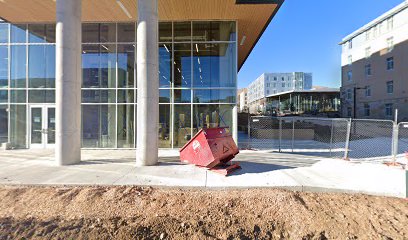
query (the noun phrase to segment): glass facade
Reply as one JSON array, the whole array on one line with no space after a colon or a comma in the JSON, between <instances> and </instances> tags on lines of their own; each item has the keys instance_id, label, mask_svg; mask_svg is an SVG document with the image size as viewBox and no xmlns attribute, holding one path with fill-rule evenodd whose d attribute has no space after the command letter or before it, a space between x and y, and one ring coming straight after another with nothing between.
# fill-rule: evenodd
<instances>
[{"instance_id":1,"label":"glass facade","mask_svg":"<svg viewBox=\"0 0 408 240\"><path fill-rule=\"evenodd\" d=\"M160 148L177 148L183 146L201 127L232 126L232 111L236 102L237 58L236 25L234 21L187 21L183 22L159 22L159 88L160 98L158 135ZM85 148L135 148L137 123L136 34L136 23L83 23L82 30L82 145ZM10 142L13 148L29 148L35 138L38 142L39 137L32 134L36 112L31 110L33 106L53 106L55 102L55 24L27 24L13 25L6 23L0 23L0 143Z\"/></svg>"}]
</instances>

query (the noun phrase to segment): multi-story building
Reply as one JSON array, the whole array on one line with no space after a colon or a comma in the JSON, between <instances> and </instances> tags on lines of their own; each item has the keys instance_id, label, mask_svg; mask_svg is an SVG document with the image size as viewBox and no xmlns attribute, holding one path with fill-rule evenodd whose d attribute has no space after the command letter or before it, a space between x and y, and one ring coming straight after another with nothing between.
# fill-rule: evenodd
<instances>
[{"instance_id":1,"label":"multi-story building","mask_svg":"<svg viewBox=\"0 0 408 240\"><path fill-rule=\"evenodd\" d=\"M395 109L399 110L399 120L408 120L408 0L404 2L362 27L343 39L341 43L342 49L341 63L342 69L342 85L341 89L342 107L342 113L343 117L365 118L394 119Z\"/></svg>"},{"instance_id":2,"label":"multi-story building","mask_svg":"<svg viewBox=\"0 0 408 240\"><path fill-rule=\"evenodd\" d=\"M248 110L248 92L247 88L242 88L244 89L239 89L237 95L238 100L237 103L238 108L238 112L244 112Z\"/></svg>"},{"instance_id":3,"label":"multi-story building","mask_svg":"<svg viewBox=\"0 0 408 240\"><path fill-rule=\"evenodd\" d=\"M264 73L254 81L248 85L248 106L251 113L255 113L264 111L266 100L265 102L267 96L283 92L294 90L307 90L312 88L312 73L296 72L290 73Z\"/></svg>"},{"instance_id":4,"label":"multi-story building","mask_svg":"<svg viewBox=\"0 0 408 240\"><path fill-rule=\"evenodd\" d=\"M283 2L279 1L218 1L180 0L113 0L105 1L57 0L53 1L0 1L0 18L6 20L0 23L0 143L11 148L56 148L56 161L61 165L79 162L80 158L80 148L136 148L140 165L157 163L157 148L181 148L199 129L207 127L230 126L235 139L237 139L236 115L237 73Z\"/></svg>"}]
</instances>

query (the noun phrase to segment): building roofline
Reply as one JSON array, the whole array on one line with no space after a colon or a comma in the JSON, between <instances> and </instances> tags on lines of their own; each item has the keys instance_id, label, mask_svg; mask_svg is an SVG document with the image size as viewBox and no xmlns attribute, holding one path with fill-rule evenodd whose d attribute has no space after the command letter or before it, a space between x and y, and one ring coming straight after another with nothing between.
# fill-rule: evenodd
<instances>
[{"instance_id":1,"label":"building roofline","mask_svg":"<svg viewBox=\"0 0 408 240\"><path fill-rule=\"evenodd\" d=\"M280 96L292 93L338 93L336 92L340 93L340 89L336 88L328 88L326 89L319 89L301 90L292 90L278 93L265 96L265 98L274 97Z\"/></svg>"},{"instance_id":2,"label":"building roofline","mask_svg":"<svg viewBox=\"0 0 408 240\"><path fill-rule=\"evenodd\" d=\"M381 22L392 16L393 16L404 10L408 7L408 1L406 0L405 1L392 9L383 14L367 24L350 34L344 38L343 37L342 41L338 44L341 45L349 41L359 35L363 33L376 25Z\"/></svg>"}]
</instances>

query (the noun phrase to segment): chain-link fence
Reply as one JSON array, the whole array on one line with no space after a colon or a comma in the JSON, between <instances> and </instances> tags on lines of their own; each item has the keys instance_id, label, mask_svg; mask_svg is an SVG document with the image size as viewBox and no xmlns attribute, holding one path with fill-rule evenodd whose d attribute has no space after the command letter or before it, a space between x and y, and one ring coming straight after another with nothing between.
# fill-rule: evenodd
<instances>
[{"instance_id":1,"label":"chain-link fence","mask_svg":"<svg viewBox=\"0 0 408 240\"><path fill-rule=\"evenodd\" d=\"M320 156L377 161L392 161L396 155L408 151L408 123L401 123L397 125L393 121L385 120L349 119L312 118L296 117L279 117L251 116L248 122L248 128L246 133L240 133L239 144L241 148L282 152L289 152Z\"/></svg>"},{"instance_id":2,"label":"chain-link fence","mask_svg":"<svg viewBox=\"0 0 408 240\"><path fill-rule=\"evenodd\" d=\"M408 156L408 122L402 122L398 124L398 136L397 153L398 155L402 155L407 154L407 158ZM405 156L401 156L402 158Z\"/></svg>"}]
</instances>

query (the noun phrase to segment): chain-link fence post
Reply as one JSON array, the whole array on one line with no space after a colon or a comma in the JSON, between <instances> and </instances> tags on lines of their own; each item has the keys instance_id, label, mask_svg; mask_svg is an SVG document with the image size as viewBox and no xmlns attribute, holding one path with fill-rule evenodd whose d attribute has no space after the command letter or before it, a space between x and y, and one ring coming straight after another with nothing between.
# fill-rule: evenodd
<instances>
[{"instance_id":1,"label":"chain-link fence post","mask_svg":"<svg viewBox=\"0 0 408 240\"><path fill-rule=\"evenodd\" d=\"M279 118L279 152L281 152L282 135L282 120L283 119Z\"/></svg>"},{"instance_id":2,"label":"chain-link fence post","mask_svg":"<svg viewBox=\"0 0 408 240\"><path fill-rule=\"evenodd\" d=\"M349 149L350 141L351 127L352 123L352 119L350 118L347 123L346 141L345 147L344 158L344 159L348 159Z\"/></svg>"},{"instance_id":3,"label":"chain-link fence post","mask_svg":"<svg viewBox=\"0 0 408 240\"><path fill-rule=\"evenodd\" d=\"M395 121L393 121L393 125L392 142L392 161L395 165L396 162L396 158L398 153L398 146L399 130L399 126L397 122Z\"/></svg>"},{"instance_id":4,"label":"chain-link fence post","mask_svg":"<svg viewBox=\"0 0 408 240\"><path fill-rule=\"evenodd\" d=\"M331 125L330 140L330 148L329 146L330 157L332 157L332 149L333 141L334 125L334 120L331 120Z\"/></svg>"},{"instance_id":5,"label":"chain-link fence post","mask_svg":"<svg viewBox=\"0 0 408 240\"><path fill-rule=\"evenodd\" d=\"M252 118L250 114L248 114L248 126L247 128L248 134L247 134L248 136L247 143L248 141L247 145L248 143L247 147L248 149L252 149L251 138L251 124Z\"/></svg>"}]
</instances>

